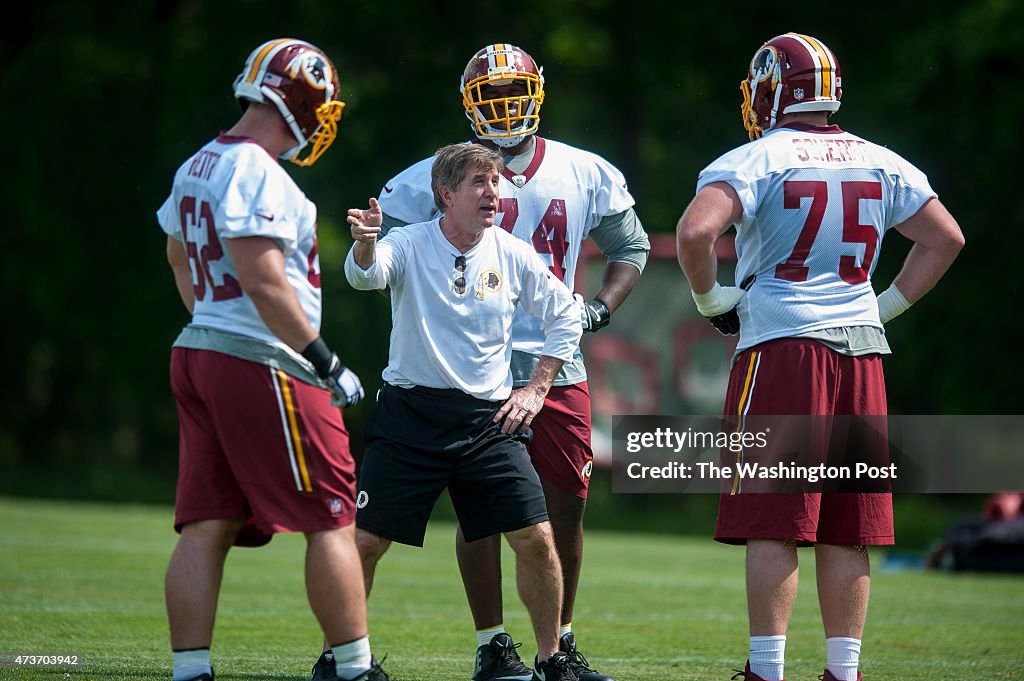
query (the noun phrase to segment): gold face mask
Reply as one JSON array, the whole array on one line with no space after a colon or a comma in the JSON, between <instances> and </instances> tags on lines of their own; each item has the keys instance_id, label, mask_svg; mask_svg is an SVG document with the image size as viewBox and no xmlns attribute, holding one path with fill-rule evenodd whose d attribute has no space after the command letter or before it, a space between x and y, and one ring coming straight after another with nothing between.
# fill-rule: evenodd
<instances>
[{"instance_id":1,"label":"gold face mask","mask_svg":"<svg viewBox=\"0 0 1024 681\"><path fill-rule=\"evenodd\" d=\"M305 157L300 159L298 155L288 160L302 167L312 166L334 142L337 135L337 128L345 103L335 100L319 106L316 111L316 116L320 125L317 130L309 139L306 148L310 150Z\"/></svg>"},{"instance_id":2,"label":"gold face mask","mask_svg":"<svg viewBox=\"0 0 1024 681\"><path fill-rule=\"evenodd\" d=\"M473 123L477 135L482 138L501 138L535 133L539 126L539 111L544 99L543 82L538 74L518 72L490 76L486 75L474 79L465 85L463 92L463 104L467 115Z\"/></svg>"}]
</instances>

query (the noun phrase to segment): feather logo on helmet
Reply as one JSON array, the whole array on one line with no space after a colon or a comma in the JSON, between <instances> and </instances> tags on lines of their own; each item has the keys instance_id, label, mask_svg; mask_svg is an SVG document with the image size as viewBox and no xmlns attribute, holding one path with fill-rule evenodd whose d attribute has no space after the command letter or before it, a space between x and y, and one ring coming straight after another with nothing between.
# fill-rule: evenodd
<instances>
[{"instance_id":1,"label":"feather logo on helmet","mask_svg":"<svg viewBox=\"0 0 1024 681\"><path fill-rule=\"evenodd\" d=\"M778 65L778 54L775 48L771 46L766 46L756 54L751 63L750 71L752 80L759 83L765 81L770 77L777 80Z\"/></svg>"},{"instance_id":2,"label":"feather logo on helmet","mask_svg":"<svg viewBox=\"0 0 1024 681\"><path fill-rule=\"evenodd\" d=\"M325 90L331 82L332 78L330 65L316 53L308 52L300 52L286 65L286 70L292 79L297 79L300 73L309 85L319 90Z\"/></svg>"}]
</instances>

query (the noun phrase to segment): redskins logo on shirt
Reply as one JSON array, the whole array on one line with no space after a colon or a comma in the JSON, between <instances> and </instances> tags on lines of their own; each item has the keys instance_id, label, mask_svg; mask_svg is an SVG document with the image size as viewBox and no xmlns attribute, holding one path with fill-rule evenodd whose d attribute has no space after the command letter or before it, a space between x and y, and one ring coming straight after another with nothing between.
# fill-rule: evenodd
<instances>
[{"instance_id":1,"label":"redskins logo on shirt","mask_svg":"<svg viewBox=\"0 0 1024 681\"><path fill-rule=\"evenodd\" d=\"M478 298L482 299L486 293L496 293L503 287L503 277L496 270L490 269L486 269L480 275L479 284L476 290L476 294Z\"/></svg>"}]
</instances>

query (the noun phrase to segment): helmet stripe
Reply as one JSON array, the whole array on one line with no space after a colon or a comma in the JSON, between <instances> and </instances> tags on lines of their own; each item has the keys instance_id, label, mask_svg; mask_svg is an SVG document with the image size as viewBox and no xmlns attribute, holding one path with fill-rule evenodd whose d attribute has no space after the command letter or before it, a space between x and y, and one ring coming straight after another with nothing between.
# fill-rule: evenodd
<instances>
[{"instance_id":1,"label":"helmet stripe","mask_svg":"<svg viewBox=\"0 0 1024 681\"><path fill-rule=\"evenodd\" d=\"M797 38L802 40L810 49L820 67L816 76L816 80L820 85L820 96L824 98L833 98L835 90L834 86L835 60L827 48L819 41L811 36L800 34L792 34Z\"/></svg>"},{"instance_id":2,"label":"helmet stripe","mask_svg":"<svg viewBox=\"0 0 1024 681\"><path fill-rule=\"evenodd\" d=\"M276 53L275 48L288 41L290 39L279 39L267 42L254 58L248 74L245 81L251 83L258 85L256 78L258 74L272 58L271 52Z\"/></svg>"},{"instance_id":3,"label":"helmet stripe","mask_svg":"<svg viewBox=\"0 0 1024 681\"><path fill-rule=\"evenodd\" d=\"M834 86L835 68L835 60L828 49L818 40L810 36L804 36L815 48L818 52L822 63L822 78L823 84L822 97L834 97L835 90Z\"/></svg>"},{"instance_id":4,"label":"helmet stripe","mask_svg":"<svg viewBox=\"0 0 1024 681\"><path fill-rule=\"evenodd\" d=\"M493 46L494 52L494 66L497 68L504 68L508 66L507 57L505 53L506 48L505 44L496 44Z\"/></svg>"},{"instance_id":5,"label":"helmet stripe","mask_svg":"<svg viewBox=\"0 0 1024 681\"><path fill-rule=\"evenodd\" d=\"M804 35L794 33L790 33L785 35L793 39L797 44L805 50L814 65L815 91L813 95L816 99L822 91L822 72L820 55L809 43Z\"/></svg>"}]
</instances>

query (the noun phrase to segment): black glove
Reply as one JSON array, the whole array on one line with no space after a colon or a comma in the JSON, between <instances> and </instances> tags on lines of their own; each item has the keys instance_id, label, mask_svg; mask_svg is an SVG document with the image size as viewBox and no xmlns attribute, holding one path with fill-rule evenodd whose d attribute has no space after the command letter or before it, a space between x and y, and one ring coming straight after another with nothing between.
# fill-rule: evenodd
<instances>
[{"instance_id":1,"label":"black glove","mask_svg":"<svg viewBox=\"0 0 1024 681\"><path fill-rule=\"evenodd\" d=\"M580 293L574 293L574 299L580 307L581 313L581 321L584 332L594 332L606 326L610 323L610 312L606 304L596 298L588 303Z\"/></svg>"},{"instance_id":2,"label":"black glove","mask_svg":"<svg viewBox=\"0 0 1024 681\"><path fill-rule=\"evenodd\" d=\"M725 335L737 335L740 329L740 323L736 307L722 314L712 317L707 318L712 325L721 333Z\"/></svg>"},{"instance_id":3,"label":"black glove","mask_svg":"<svg viewBox=\"0 0 1024 681\"><path fill-rule=\"evenodd\" d=\"M307 359L314 367L318 375L324 382L331 393L331 405L350 407L358 403L364 396L364 390L356 374L347 368L341 363L336 354L331 351L321 337L317 337L302 353L303 357Z\"/></svg>"}]
</instances>

